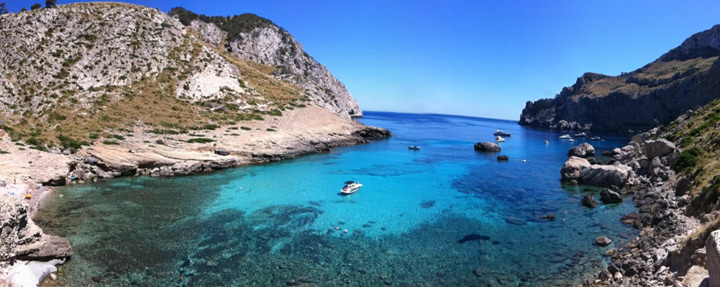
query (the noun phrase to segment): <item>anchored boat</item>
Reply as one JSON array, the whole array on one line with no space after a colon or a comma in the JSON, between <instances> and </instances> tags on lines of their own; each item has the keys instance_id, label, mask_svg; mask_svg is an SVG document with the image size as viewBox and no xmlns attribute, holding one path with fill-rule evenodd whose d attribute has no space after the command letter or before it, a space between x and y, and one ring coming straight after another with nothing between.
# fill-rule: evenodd
<instances>
[{"instance_id":1,"label":"anchored boat","mask_svg":"<svg viewBox=\"0 0 720 287\"><path fill-rule=\"evenodd\" d=\"M351 194L357 192L361 186L363 185L356 181L347 181L346 180L345 185L341 190L341 193L344 194Z\"/></svg>"}]
</instances>

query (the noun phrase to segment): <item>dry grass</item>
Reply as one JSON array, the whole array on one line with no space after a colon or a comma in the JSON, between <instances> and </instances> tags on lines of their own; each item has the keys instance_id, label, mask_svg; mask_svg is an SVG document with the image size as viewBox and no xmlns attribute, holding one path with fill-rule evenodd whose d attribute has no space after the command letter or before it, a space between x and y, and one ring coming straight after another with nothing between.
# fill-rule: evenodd
<instances>
[{"instance_id":1,"label":"dry grass","mask_svg":"<svg viewBox=\"0 0 720 287\"><path fill-rule=\"evenodd\" d=\"M675 60L666 62L658 61L652 63L636 71L616 77L610 77L604 78L583 86L583 90L573 97L578 98L583 97L594 98L603 97L614 92L620 92L628 95L639 96L650 93L655 87L642 85L632 82L627 82L629 78L633 77L640 80L669 80L677 74L681 74L691 69L696 69L693 74L705 71L711 67L718 57L711 57L709 58L696 58L683 61L679 61ZM660 85L657 87L662 87L665 85Z\"/></svg>"},{"instance_id":2,"label":"dry grass","mask_svg":"<svg viewBox=\"0 0 720 287\"><path fill-rule=\"evenodd\" d=\"M3 123L11 129L13 139L34 142L39 146L55 146L60 144L59 135L79 141L102 141L103 137L136 127L171 129L178 131L191 129L211 124L220 126L232 124L238 121L254 119L259 120L261 116L269 114L276 115L303 96L304 91L301 87L274 79L271 74L276 68L240 59L229 53L199 40L194 40L187 34L182 45L172 50L166 60L173 69L167 69L154 76L133 83L129 85L100 88L97 95L106 94L104 98L82 105L71 99L79 91L67 91L59 102L43 108L45 112L39 116L28 114L13 114ZM175 92L179 80L195 72L202 63L194 63L202 51L203 46L213 50L227 61L239 68L241 72L242 82L252 94L240 96L245 100L269 105L267 111L263 112L255 110L242 113L232 109L216 112L211 111L203 102L194 103L176 99ZM118 3L75 3L81 7L122 7L145 8L137 5ZM191 61L181 61L181 54L192 54ZM195 31L189 31L197 39L201 39ZM221 105L225 102L215 101Z\"/></svg>"}]
</instances>

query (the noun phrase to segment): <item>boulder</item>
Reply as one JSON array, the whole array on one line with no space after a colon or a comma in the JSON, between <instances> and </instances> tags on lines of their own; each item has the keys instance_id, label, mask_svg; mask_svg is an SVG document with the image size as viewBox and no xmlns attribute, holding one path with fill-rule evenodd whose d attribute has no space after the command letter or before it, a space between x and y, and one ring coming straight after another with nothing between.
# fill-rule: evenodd
<instances>
[{"instance_id":1,"label":"boulder","mask_svg":"<svg viewBox=\"0 0 720 287\"><path fill-rule=\"evenodd\" d=\"M30 244L23 246L19 245L17 251L18 257L19 259L34 260L45 260L66 258L72 256L73 252L68 239L56 236L48 235L43 234L41 240L36 244Z\"/></svg>"},{"instance_id":2,"label":"boulder","mask_svg":"<svg viewBox=\"0 0 720 287\"><path fill-rule=\"evenodd\" d=\"M629 226L631 226L639 230L642 226L642 215L636 212L632 212L623 216L620 221Z\"/></svg>"},{"instance_id":3,"label":"boulder","mask_svg":"<svg viewBox=\"0 0 720 287\"><path fill-rule=\"evenodd\" d=\"M590 166L590 163L585 159L579 157L571 156L566 162L561 169L561 175L563 181L569 181L576 180L580 179L581 173L582 170Z\"/></svg>"},{"instance_id":4,"label":"boulder","mask_svg":"<svg viewBox=\"0 0 720 287\"><path fill-rule=\"evenodd\" d=\"M595 150L593 146L588 143L584 143L572 148L568 151L568 156L575 156L584 158L589 157L594 157L595 155Z\"/></svg>"},{"instance_id":5,"label":"boulder","mask_svg":"<svg viewBox=\"0 0 720 287\"><path fill-rule=\"evenodd\" d=\"M716 230L711 233L706 242L705 248L706 250L706 265L709 275L709 286L720 286L720 230Z\"/></svg>"},{"instance_id":6,"label":"boulder","mask_svg":"<svg viewBox=\"0 0 720 287\"><path fill-rule=\"evenodd\" d=\"M586 195L581 201L583 205L589 208L594 208L598 206L598 202L594 199L592 195Z\"/></svg>"},{"instance_id":7,"label":"boulder","mask_svg":"<svg viewBox=\"0 0 720 287\"><path fill-rule=\"evenodd\" d=\"M217 148L219 149L215 149L214 153L222 156L226 156L230 154L230 151L223 149Z\"/></svg>"},{"instance_id":8,"label":"boulder","mask_svg":"<svg viewBox=\"0 0 720 287\"><path fill-rule=\"evenodd\" d=\"M648 159L652 159L656 157L664 157L669 155L673 153L677 150L673 142L663 139L658 140L650 140L646 141L643 147L643 153Z\"/></svg>"},{"instance_id":9,"label":"boulder","mask_svg":"<svg viewBox=\"0 0 720 287\"><path fill-rule=\"evenodd\" d=\"M497 155L497 160L500 161L507 161L509 160L509 156L505 155L499 155L498 157Z\"/></svg>"},{"instance_id":10,"label":"boulder","mask_svg":"<svg viewBox=\"0 0 720 287\"><path fill-rule=\"evenodd\" d=\"M484 152L500 152L501 148L495 143L491 142L479 142L474 145L474 150Z\"/></svg>"},{"instance_id":11,"label":"boulder","mask_svg":"<svg viewBox=\"0 0 720 287\"><path fill-rule=\"evenodd\" d=\"M600 236L595 238L595 243L599 246L605 247L612 243L612 240L605 236Z\"/></svg>"},{"instance_id":12,"label":"boulder","mask_svg":"<svg viewBox=\"0 0 720 287\"><path fill-rule=\"evenodd\" d=\"M92 165L96 165L98 163L99 159L91 155L86 157L85 156L84 163L87 164Z\"/></svg>"},{"instance_id":13,"label":"boulder","mask_svg":"<svg viewBox=\"0 0 720 287\"><path fill-rule=\"evenodd\" d=\"M623 165L588 165L588 166L582 169L579 176L580 183L590 185L604 187L609 187L613 186L622 187L626 184L630 175L631 171L630 167Z\"/></svg>"},{"instance_id":14,"label":"boulder","mask_svg":"<svg viewBox=\"0 0 720 287\"><path fill-rule=\"evenodd\" d=\"M622 196L618 193L614 191L607 188L604 188L601 192L601 200L602 202L607 204L612 203L618 203L622 202Z\"/></svg>"},{"instance_id":15,"label":"boulder","mask_svg":"<svg viewBox=\"0 0 720 287\"><path fill-rule=\"evenodd\" d=\"M169 166L161 166L159 169L159 176L164 177L173 177L174 175L174 173L173 169Z\"/></svg>"},{"instance_id":16,"label":"boulder","mask_svg":"<svg viewBox=\"0 0 720 287\"><path fill-rule=\"evenodd\" d=\"M675 193L676 196L679 197L683 196L689 192L691 190L693 182L690 178L682 177L678 182L676 186Z\"/></svg>"}]
</instances>

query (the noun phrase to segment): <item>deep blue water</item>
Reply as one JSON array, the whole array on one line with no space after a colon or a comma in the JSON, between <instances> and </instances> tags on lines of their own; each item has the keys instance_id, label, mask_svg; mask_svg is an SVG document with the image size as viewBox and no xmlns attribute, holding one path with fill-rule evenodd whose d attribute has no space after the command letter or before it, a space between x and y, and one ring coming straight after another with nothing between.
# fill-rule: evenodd
<instances>
[{"instance_id":1,"label":"deep blue water","mask_svg":"<svg viewBox=\"0 0 720 287\"><path fill-rule=\"evenodd\" d=\"M593 276L605 266L604 249L593 245L594 238L603 234L619 242L626 242L637 233L620 222L621 217L635 208L629 198L619 205L604 205L591 210L579 204L583 195L600 193L597 188L561 185L559 171L566 158L567 150L577 144L557 139L560 134L517 126L516 122L455 116L367 112L362 122L392 130L394 137L364 145L336 148L330 153L311 155L284 162L231 169L211 174L168 179L136 178L117 179L59 189L64 197L53 201L37 220L46 231L69 237L76 254L62 270L60 280L74 286L313 286L565 286ZM474 152L473 143L493 140L496 128L512 133L501 146L509 162L497 162L495 153ZM604 135L605 141L591 142L598 152L625 144L628 137ZM364 185L357 193L345 197L338 192L344 181L356 179ZM473 233L476 240L459 243L462 238ZM539 217L551 214L557 217L553 222ZM407 150L408 145L422 146L420 151Z\"/></svg>"}]
</instances>

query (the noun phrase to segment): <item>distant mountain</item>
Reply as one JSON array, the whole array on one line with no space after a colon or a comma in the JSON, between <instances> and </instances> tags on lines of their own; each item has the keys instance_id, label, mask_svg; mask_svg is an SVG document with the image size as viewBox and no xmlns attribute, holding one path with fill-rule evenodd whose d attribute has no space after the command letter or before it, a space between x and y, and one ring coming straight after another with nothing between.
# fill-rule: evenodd
<instances>
[{"instance_id":1,"label":"distant mountain","mask_svg":"<svg viewBox=\"0 0 720 287\"><path fill-rule=\"evenodd\" d=\"M302 45L296 41L292 35L269 20L253 14L245 14L227 17L199 15L180 7L175 7L168 13L177 18L185 25L197 30L205 41L230 52L239 59L247 60L274 67L271 75L277 79L292 84L296 84L302 87L306 96L310 98L312 102L328 110L344 117L361 117L362 113L355 99L351 97L345 86L338 80L321 64L316 61L304 51Z\"/></svg>"},{"instance_id":2,"label":"distant mountain","mask_svg":"<svg viewBox=\"0 0 720 287\"><path fill-rule=\"evenodd\" d=\"M554 99L543 99L533 102L528 101L521 114L519 124L536 127L566 130L587 130L620 132L645 130L663 124L669 123L687 111L704 105L720 96L720 65L717 60L720 55L720 24L710 29L696 34L687 39L678 47L671 50L655 61L637 70L617 76L610 76L586 72L572 87L565 87Z\"/></svg>"}]
</instances>

